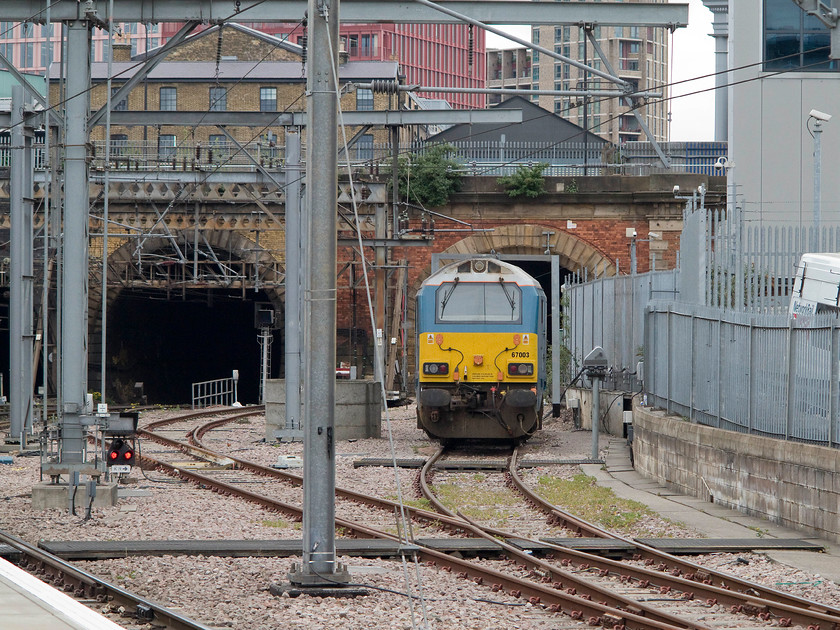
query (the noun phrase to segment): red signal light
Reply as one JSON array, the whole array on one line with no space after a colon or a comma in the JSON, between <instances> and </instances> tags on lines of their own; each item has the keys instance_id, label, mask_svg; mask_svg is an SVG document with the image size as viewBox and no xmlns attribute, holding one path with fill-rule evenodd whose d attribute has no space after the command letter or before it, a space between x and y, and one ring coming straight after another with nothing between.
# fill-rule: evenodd
<instances>
[{"instance_id":1,"label":"red signal light","mask_svg":"<svg viewBox=\"0 0 840 630\"><path fill-rule=\"evenodd\" d=\"M127 439L115 439L110 445L107 455L107 461L108 465L123 465L127 464L133 466L135 462L135 456L133 440Z\"/></svg>"}]
</instances>

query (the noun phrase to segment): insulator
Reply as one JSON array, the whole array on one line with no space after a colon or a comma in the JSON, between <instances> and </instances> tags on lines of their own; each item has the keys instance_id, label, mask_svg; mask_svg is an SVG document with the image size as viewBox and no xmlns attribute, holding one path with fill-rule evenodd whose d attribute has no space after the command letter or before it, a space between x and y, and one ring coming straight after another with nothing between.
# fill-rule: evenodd
<instances>
[{"instance_id":1,"label":"insulator","mask_svg":"<svg viewBox=\"0 0 840 630\"><path fill-rule=\"evenodd\" d=\"M217 69L221 60L222 54L222 46L223 42L222 35L222 27L220 24L218 32L217 44L216 57L216 61Z\"/></svg>"},{"instance_id":2,"label":"insulator","mask_svg":"<svg viewBox=\"0 0 840 630\"><path fill-rule=\"evenodd\" d=\"M305 35L300 38L299 42L302 49L301 60L304 65L307 59L307 49L308 37Z\"/></svg>"},{"instance_id":3,"label":"insulator","mask_svg":"<svg viewBox=\"0 0 840 630\"><path fill-rule=\"evenodd\" d=\"M399 92L399 84L397 81L389 80L373 80L370 84L371 91L375 93L396 94Z\"/></svg>"}]
</instances>

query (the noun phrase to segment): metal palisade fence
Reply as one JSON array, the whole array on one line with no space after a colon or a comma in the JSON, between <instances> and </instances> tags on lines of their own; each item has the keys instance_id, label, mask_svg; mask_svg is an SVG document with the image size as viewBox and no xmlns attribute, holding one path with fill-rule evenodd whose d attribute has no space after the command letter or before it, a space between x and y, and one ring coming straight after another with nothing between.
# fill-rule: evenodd
<instances>
[{"instance_id":1,"label":"metal palisade fence","mask_svg":"<svg viewBox=\"0 0 840 630\"><path fill-rule=\"evenodd\" d=\"M638 391L642 375L637 372L638 364L643 358L646 305L653 299L674 300L677 295L677 271L672 271L614 276L579 282L569 281L563 288L564 299L563 310L566 345L571 354L570 379L580 368L584 357L596 346L601 346L609 360L610 367L605 388L613 385L617 388Z\"/></svg>"},{"instance_id":2,"label":"metal palisade fence","mask_svg":"<svg viewBox=\"0 0 840 630\"><path fill-rule=\"evenodd\" d=\"M603 346L615 375L643 371L643 388L649 405L662 408L695 422L731 430L840 447L840 367L840 321L832 315L792 319L787 312L797 261L814 241L822 251L839 251L840 230L826 227L816 236L806 228L745 226L740 217L693 208L696 200L688 201L680 249L681 269L673 271L600 278L585 282L568 281L564 287L565 339L573 357L573 369L594 346ZM630 392L639 390L618 379L612 385Z\"/></svg>"},{"instance_id":3,"label":"metal palisade fence","mask_svg":"<svg viewBox=\"0 0 840 630\"><path fill-rule=\"evenodd\" d=\"M651 302L645 314L645 389L648 404L659 407L698 423L737 431L834 446L838 445L838 366L840 334L837 318L831 315L795 320L786 315L740 312L690 304Z\"/></svg>"}]
</instances>

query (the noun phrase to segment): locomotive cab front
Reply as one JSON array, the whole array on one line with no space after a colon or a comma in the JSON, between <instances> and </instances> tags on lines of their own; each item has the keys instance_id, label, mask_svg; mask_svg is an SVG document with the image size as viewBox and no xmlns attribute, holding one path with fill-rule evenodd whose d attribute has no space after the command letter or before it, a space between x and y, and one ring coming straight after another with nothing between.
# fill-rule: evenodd
<instances>
[{"instance_id":1,"label":"locomotive cab front","mask_svg":"<svg viewBox=\"0 0 840 630\"><path fill-rule=\"evenodd\" d=\"M545 297L537 282L517 267L494 259L479 258L446 266L428 279L417 293L417 403L418 425L433 437L449 443L463 440L522 441L540 427L542 392L545 385L544 362Z\"/></svg>"}]
</instances>

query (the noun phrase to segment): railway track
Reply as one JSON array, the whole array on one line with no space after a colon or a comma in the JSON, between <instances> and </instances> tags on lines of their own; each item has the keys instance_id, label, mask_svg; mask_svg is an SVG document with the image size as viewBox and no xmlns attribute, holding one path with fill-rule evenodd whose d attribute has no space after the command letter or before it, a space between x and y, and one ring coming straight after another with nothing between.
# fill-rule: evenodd
<instances>
[{"instance_id":1,"label":"railway track","mask_svg":"<svg viewBox=\"0 0 840 630\"><path fill-rule=\"evenodd\" d=\"M122 616L129 616L139 624L154 624L153 627L170 630L212 630L212 629L179 613L110 583L41 549L5 532L0 532L0 543L13 549L19 566L42 580L88 604L95 604L97 608L106 607L109 611Z\"/></svg>"},{"instance_id":2,"label":"railway track","mask_svg":"<svg viewBox=\"0 0 840 630\"><path fill-rule=\"evenodd\" d=\"M555 584L572 584L566 589L586 593L593 597L606 595L598 585L593 586L592 576L640 586L635 597L651 598L650 587L662 594L679 593L683 608L689 602L701 602L708 609L712 606L728 606L729 612L751 616L784 627L797 624L811 628L840 627L840 610L709 569L607 531L550 504L523 483L517 472L517 451L513 451L507 473L515 486L529 502L543 510L549 517L580 533L596 537L620 540L636 547L635 559L643 560L647 566L641 567L550 544L554 557L564 568L531 557L527 552L502 542L500 538L516 537L515 533L479 525L461 514L457 514L470 526L473 533L497 544L514 560L551 577ZM456 516L434 493L429 482L435 472L435 465L445 452L442 448L427 461L418 477L424 495L441 513ZM519 536L526 542L548 544ZM643 606L625 601L624 605ZM714 627L721 627L718 621Z\"/></svg>"},{"instance_id":3,"label":"railway track","mask_svg":"<svg viewBox=\"0 0 840 630\"><path fill-rule=\"evenodd\" d=\"M697 619L722 608L734 618L732 628L753 621L781 626L798 624L812 628L840 628L840 610L782 593L693 565L633 542L640 550L639 557L649 561L653 556L661 559L659 568L637 567L556 546L553 562L539 560L508 545L504 550L515 562L525 567L527 575L518 570L514 575L413 544L404 546L408 552L447 571L454 571L463 577L524 598L533 604L597 625L620 628L710 628ZM280 479L291 485L300 486L303 479L293 473L268 467L206 448L202 440L207 433L229 422L262 411L253 407L237 414L215 419L189 430L186 442L163 436L158 432L165 426L188 419L199 419L200 413L154 423L142 429L141 436L199 459L229 462L234 470ZM402 508L411 518L461 534L472 533L496 541L498 536L516 536L510 533L483 527L459 515L398 506L395 502L337 487L336 496L392 513ZM238 496L298 519L303 515L298 505L276 499L215 477L142 455L141 462L220 493ZM577 530L600 536L613 536L541 501L522 484L524 493L552 518L561 518ZM394 534L347 519L336 518L336 526L357 537L399 540ZM596 573L603 579L618 584L621 593L588 579L580 579L574 572ZM650 598L666 600L681 612L676 614L642 601ZM678 565L692 572L683 577L664 572ZM515 460L513 456L510 476L517 479ZM686 602L693 602L694 612L685 613Z\"/></svg>"}]
</instances>

